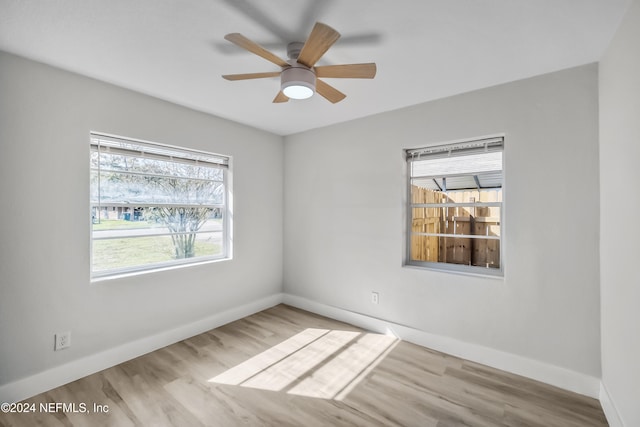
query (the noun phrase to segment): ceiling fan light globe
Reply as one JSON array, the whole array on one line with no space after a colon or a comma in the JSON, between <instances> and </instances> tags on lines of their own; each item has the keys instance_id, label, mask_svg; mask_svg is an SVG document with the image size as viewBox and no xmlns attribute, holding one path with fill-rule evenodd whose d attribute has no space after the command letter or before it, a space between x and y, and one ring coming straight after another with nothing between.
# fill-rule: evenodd
<instances>
[{"instance_id":1,"label":"ceiling fan light globe","mask_svg":"<svg viewBox=\"0 0 640 427\"><path fill-rule=\"evenodd\" d=\"M289 85L285 87L282 87L282 91L288 98L293 99L306 99L311 97L314 93L314 88L310 85L304 82L289 82Z\"/></svg>"},{"instance_id":2,"label":"ceiling fan light globe","mask_svg":"<svg viewBox=\"0 0 640 427\"><path fill-rule=\"evenodd\" d=\"M281 74L281 90L289 99L306 99L310 97L315 93L316 79L314 72L311 69L297 65L284 69Z\"/></svg>"}]
</instances>

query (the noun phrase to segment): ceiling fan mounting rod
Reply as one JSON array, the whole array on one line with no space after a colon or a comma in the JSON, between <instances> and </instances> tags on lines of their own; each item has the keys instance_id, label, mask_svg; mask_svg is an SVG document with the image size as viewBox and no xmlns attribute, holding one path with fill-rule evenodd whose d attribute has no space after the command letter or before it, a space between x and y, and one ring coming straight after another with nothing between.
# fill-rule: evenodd
<instances>
[{"instance_id":1,"label":"ceiling fan mounting rod","mask_svg":"<svg viewBox=\"0 0 640 427\"><path fill-rule=\"evenodd\" d=\"M296 62L302 49L305 43L301 42L292 42L287 45L287 57L291 60Z\"/></svg>"}]
</instances>

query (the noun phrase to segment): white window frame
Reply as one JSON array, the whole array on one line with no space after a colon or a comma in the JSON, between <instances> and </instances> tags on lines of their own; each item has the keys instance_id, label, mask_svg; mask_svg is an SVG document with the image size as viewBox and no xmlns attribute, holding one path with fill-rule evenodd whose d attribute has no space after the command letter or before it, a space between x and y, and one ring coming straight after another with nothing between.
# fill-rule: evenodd
<instances>
[{"instance_id":1,"label":"white window frame","mask_svg":"<svg viewBox=\"0 0 640 427\"><path fill-rule=\"evenodd\" d=\"M224 191L222 203L208 204L193 204L147 203L121 201L118 206L131 209L143 207L196 206L218 209L222 212L222 229L221 233L222 249L220 254L178 259L169 261L144 264L133 266L94 271L93 258L93 252L94 240L100 240L105 238L95 239L93 233L93 220L90 219L90 273L92 281L107 279L133 274L139 274L152 272L170 268L194 265L232 258L232 218L231 157L229 156L164 144L92 131L90 135L90 152L120 152L140 158L151 158L171 161L177 163L202 164L222 170ZM102 200L98 188L98 199L97 204L90 199L90 210L93 214L95 207L100 213ZM100 174L100 165L96 168L90 165L91 172ZM153 233L152 236L171 235L166 233ZM113 205L113 201L109 201L109 206Z\"/></svg>"},{"instance_id":2,"label":"white window frame","mask_svg":"<svg viewBox=\"0 0 640 427\"><path fill-rule=\"evenodd\" d=\"M459 141L452 143L409 149L405 149L405 155L407 170L407 189L405 247L405 265L415 267L447 272L495 277L504 277L504 217L505 213L504 204L504 135L500 135ZM500 235L492 238L499 240L499 255L500 263L499 268L491 268L478 266L440 262L413 260L411 251L412 247L411 239L413 235L421 235L437 237L450 237L455 235L440 233L416 233L412 231L413 215L413 209L422 207L429 208L454 207L499 207L500 215ZM431 158L435 159L454 156L463 156L467 154L476 154L490 151L502 151L501 177L502 201L496 202L431 203L417 204L412 202L412 179L417 178L437 179L444 175L422 176L413 176L412 169L412 161L419 159L423 160ZM481 239L487 236L468 235L457 235L462 238Z\"/></svg>"}]
</instances>

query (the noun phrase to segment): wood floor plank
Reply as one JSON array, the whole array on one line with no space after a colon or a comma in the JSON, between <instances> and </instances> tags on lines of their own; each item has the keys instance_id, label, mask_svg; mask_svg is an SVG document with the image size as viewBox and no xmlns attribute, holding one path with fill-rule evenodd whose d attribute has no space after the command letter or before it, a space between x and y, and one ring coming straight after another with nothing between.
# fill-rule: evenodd
<instances>
[{"instance_id":1,"label":"wood floor plank","mask_svg":"<svg viewBox=\"0 0 640 427\"><path fill-rule=\"evenodd\" d=\"M193 337L33 397L22 402L55 410L0 414L0 426L43 426L47 427L108 426L302 426L306 427L325 426L516 427L600 427L608 426L601 407L597 400L382 335L371 333L350 325L284 305L280 305ZM89 408L86 412L71 410L82 406Z\"/></svg>"}]
</instances>

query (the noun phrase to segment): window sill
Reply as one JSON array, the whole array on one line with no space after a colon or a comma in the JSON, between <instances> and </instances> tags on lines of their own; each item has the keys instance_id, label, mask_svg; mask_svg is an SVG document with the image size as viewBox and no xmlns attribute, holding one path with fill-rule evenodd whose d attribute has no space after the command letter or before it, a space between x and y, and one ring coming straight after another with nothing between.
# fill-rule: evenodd
<instances>
[{"instance_id":1,"label":"window sill","mask_svg":"<svg viewBox=\"0 0 640 427\"><path fill-rule=\"evenodd\" d=\"M232 260L232 256L223 258L208 259L196 262L178 264L161 266L151 268L120 272L112 274L108 274L92 277L90 281L92 284L133 277L143 275L191 267Z\"/></svg>"},{"instance_id":2,"label":"window sill","mask_svg":"<svg viewBox=\"0 0 640 427\"><path fill-rule=\"evenodd\" d=\"M485 271L482 267L478 267L478 270L465 268L459 268L464 266L459 266L452 264L453 268L448 265L444 266L440 265L421 265L404 263L403 268L405 268L448 274L452 274L487 279L500 280L504 280L504 273L503 269L498 269L491 271Z\"/></svg>"}]
</instances>

